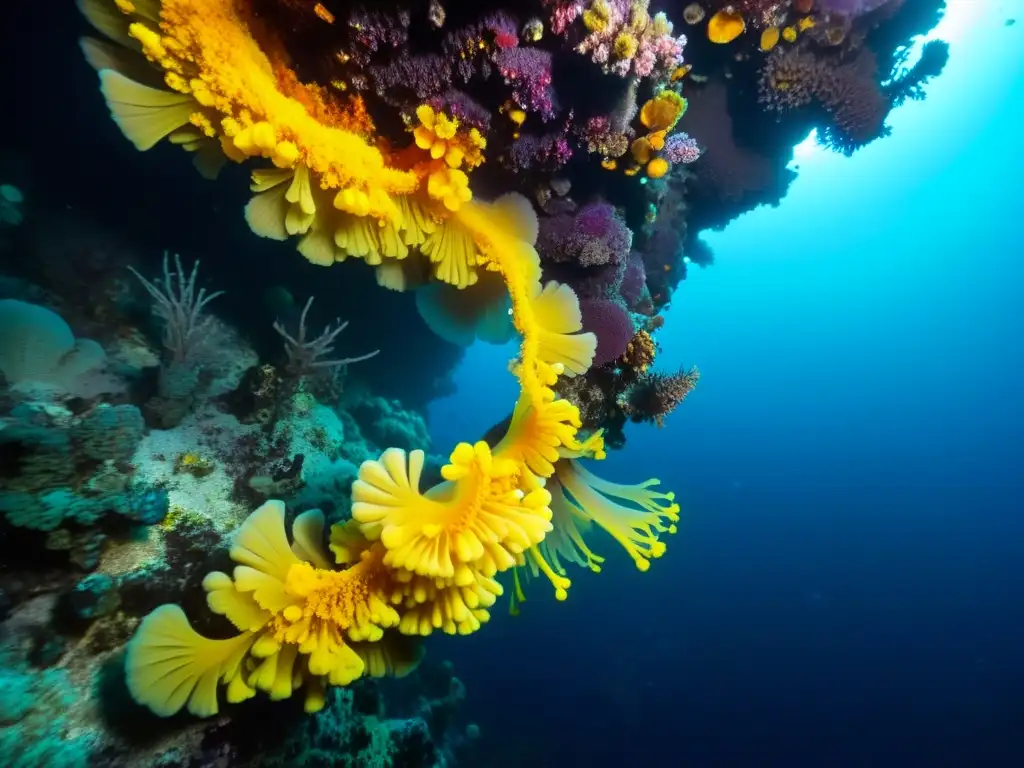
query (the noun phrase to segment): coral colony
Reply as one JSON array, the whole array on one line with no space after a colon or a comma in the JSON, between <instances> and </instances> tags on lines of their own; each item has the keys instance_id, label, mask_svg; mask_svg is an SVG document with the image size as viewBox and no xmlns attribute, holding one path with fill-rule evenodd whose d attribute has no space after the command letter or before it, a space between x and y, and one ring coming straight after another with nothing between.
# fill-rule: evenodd
<instances>
[{"instance_id":1,"label":"coral colony","mask_svg":"<svg viewBox=\"0 0 1024 768\"><path fill-rule=\"evenodd\" d=\"M114 123L137 150L175 144L211 182L229 165L242 165L252 191L243 215L250 230L323 270L371 270L381 291L406 292L428 331L453 344L519 342L510 370L519 390L502 423L436 454L422 415L352 382L376 354L401 362L404 353L313 317L331 298L305 296L270 328L280 354L270 361L217 315L222 292L204 287L207 263L168 254L159 273L82 230L74 241L91 253L75 262L91 286L88 308L67 300L74 274L50 269L46 290L25 283L0 295L0 526L10 546L47 552L58 587L40 596L21 581L0 581L0 751L18 765L150 764L157 743L166 764L301 764L327 749L336 765L452 765L481 735L454 714L465 693L450 667L424 659L424 637L481 632L501 599L517 613L530 580L547 584L557 601L570 597L573 572L600 572L609 535L642 572L664 554L681 508L656 480L627 484L603 479L599 462L624 444L627 421L662 426L699 382L698 369L657 370L657 334L688 267L710 265L713 256L696 235L785 194L791 148L815 127L824 145L848 154L886 133L889 110L923 90L946 63L945 44L933 43L909 66L904 42L938 20L942 0L725 0L659 6L657 0L547 0L353 3L300 0L78 0L93 33L80 42ZM149 746L110 730L97 699L119 688L156 724L177 724ZM299 718L275 741L245 742L230 726L245 710L288 699ZM0 175L0 246L32 223L32 199ZM392 717L372 680L413 673L422 695L417 710ZM32 648L29 661L10 649Z\"/></svg>"}]
</instances>

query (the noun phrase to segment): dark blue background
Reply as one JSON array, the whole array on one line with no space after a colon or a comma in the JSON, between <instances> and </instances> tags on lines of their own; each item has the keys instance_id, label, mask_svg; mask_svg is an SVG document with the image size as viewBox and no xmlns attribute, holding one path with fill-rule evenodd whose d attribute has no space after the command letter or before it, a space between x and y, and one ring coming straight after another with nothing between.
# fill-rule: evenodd
<instances>
[{"instance_id":1,"label":"dark blue background","mask_svg":"<svg viewBox=\"0 0 1024 768\"><path fill-rule=\"evenodd\" d=\"M780 208L754 211L722 233L707 233L719 261L681 286L661 337L663 366L699 364L703 375L697 390L663 430L633 429L626 449L595 469L611 479L640 481L655 473L678 492L687 523L647 574L639 574L608 537L594 537L611 564L602 575L577 572L568 602L555 604L546 585L534 582L522 616L511 620L502 609L477 636L432 644L457 663L485 736L484 765L745 766L1024 766L1024 440L1024 232L1022 29L1002 26L1011 5L954 1L942 35L952 40L952 60L924 103L910 103L893 116L894 135L848 159L801 148L795 161L802 175ZM439 447L477 435L501 416L515 390L504 368L510 350L473 349L458 376L462 395L435 404L432 428Z\"/></svg>"}]
</instances>

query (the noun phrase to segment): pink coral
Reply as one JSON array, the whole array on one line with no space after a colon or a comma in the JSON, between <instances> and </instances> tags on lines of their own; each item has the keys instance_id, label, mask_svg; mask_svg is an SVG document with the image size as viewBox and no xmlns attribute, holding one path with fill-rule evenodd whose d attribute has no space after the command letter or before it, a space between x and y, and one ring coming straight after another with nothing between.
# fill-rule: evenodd
<instances>
[{"instance_id":1,"label":"pink coral","mask_svg":"<svg viewBox=\"0 0 1024 768\"><path fill-rule=\"evenodd\" d=\"M608 158L619 158L626 154L630 144L628 135L613 130L610 118L606 116L596 116L590 118L579 132L582 141L586 144L588 152L602 155Z\"/></svg>"},{"instance_id":2,"label":"pink coral","mask_svg":"<svg viewBox=\"0 0 1024 768\"><path fill-rule=\"evenodd\" d=\"M564 33L582 13L585 6L584 0L544 0L545 5L551 7L549 26L555 34L560 35Z\"/></svg>"},{"instance_id":3,"label":"pink coral","mask_svg":"<svg viewBox=\"0 0 1024 768\"><path fill-rule=\"evenodd\" d=\"M664 148L664 156L671 164L688 164L696 161L701 155L701 150L695 139L685 133L681 132L672 135L666 140Z\"/></svg>"},{"instance_id":4,"label":"pink coral","mask_svg":"<svg viewBox=\"0 0 1024 768\"><path fill-rule=\"evenodd\" d=\"M573 20L582 15L586 23L576 23L562 27L564 35L578 41L575 45L576 52L588 55L606 71L623 77L632 76L641 78L652 77L661 80L667 79L683 61L683 50L686 43L686 36L672 37L673 26L664 14L651 15L648 8L650 0L595 0L576 10ZM562 11L562 20L573 14L559 4L555 7Z\"/></svg>"}]
</instances>

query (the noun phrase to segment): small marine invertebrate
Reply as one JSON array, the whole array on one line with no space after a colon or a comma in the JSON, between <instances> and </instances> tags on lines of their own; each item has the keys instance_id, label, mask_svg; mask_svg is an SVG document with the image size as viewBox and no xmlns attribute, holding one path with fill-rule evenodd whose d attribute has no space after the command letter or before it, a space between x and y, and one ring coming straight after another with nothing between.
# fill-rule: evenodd
<instances>
[{"instance_id":1,"label":"small marine invertebrate","mask_svg":"<svg viewBox=\"0 0 1024 768\"><path fill-rule=\"evenodd\" d=\"M525 22L523 27L522 34L523 39L527 42L536 43L542 39L544 32L544 23L538 18L534 17Z\"/></svg>"},{"instance_id":2,"label":"small marine invertebrate","mask_svg":"<svg viewBox=\"0 0 1024 768\"><path fill-rule=\"evenodd\" d=\"M760 37L759 46L760 50L767 52L772 50L777 44L780 38L780 32L778 27L774 26L770 26L763 30Z\"/></svg>"},{"instance_id":3,"label":"small marine invertebrate","mask_svg":"<svg viewBox=\"0 0 1024 768\"><path fill-rule=\"evenodd\" d=\"M704 8L698 3L691 3L684 8L683 14L685 22L690 25L695 25L703 21L705 14Z\"/></svg>"},{"instance_id":4,"label":"small marine invertebrate","mask_svg":"<svg viewBox=\"0 0 1024 768\"><path fill-rule=\"evenodd\" d=\"M210 474L214 471L215 467L212 461L200 454L194 451L189 451L180 454L175 460L174 465L174 471L176 474L185 473L192 475L197 478L201 478Z\"/></svg>"}]
</instances>

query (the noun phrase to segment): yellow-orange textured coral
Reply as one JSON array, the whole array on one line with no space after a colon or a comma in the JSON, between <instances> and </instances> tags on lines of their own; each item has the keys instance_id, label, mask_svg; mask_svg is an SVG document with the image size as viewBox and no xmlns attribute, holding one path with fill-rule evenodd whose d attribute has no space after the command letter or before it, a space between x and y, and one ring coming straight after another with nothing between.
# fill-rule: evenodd
<instances>
[{"instance_id":1,"label":"yellow-orange textured coral","mask_svg":"<svg viewBox=\"0 0 1024 768\"><path fill-rule=\"evenodd\" d=\"M401 288L414 279L404 266L419 258L437 280L471 292L484 274L500 277L508 291L512 322L522 341L513 369L521 389L508 431L493 449L481 442L456 445L436 487L420 488L424 453L393 448L363 464L353 488L353 519L328 531L317 510L296 517L288 539L282 502L271 501L256 510L236 533L230 554L236 565L231 574L212 572L204 580L209 608L228 619L240 633L233 638L213 641L196 633L178 605L163 605L145 618L128 646L127 680L133 698L165 717L185 708L202 717L218 712L218 688L225 685L227 702L240 702L260 691L280 700L303 688L308 712L324 706L326 685L344 685L364 674L403 674L420 658L415 639L431 633L466 634L479 629L502 590L497 575L526 568L546 575L563 600L569 587L562 561L601 562L582 542L581 532L596 523L619 541L641 569L665 550L659 534L672 531L679 509L668 496L637 487L608 484L585 471L577 460L605 457L600 433L579 440L579 410L552 389L559 377L584 374L591 365L597 340L583 331L578 298L568 286L542 282L536 243L539 222L530 202L515 193L487 202L473 198L467 172L484 160L485 137L422 105L408 147L393 151L376 137L359 101L347 121L316 86L300 83L263 29L255 36L233 0L78 0L81 11L110 42L89 39L82 44L114 119L139 150L148 149L165 137L204 158L199 168L212 177L219 159L263 161L252 173L252 198L245 215L256 234L281 240L297 236L299 250L310 262L326 265L354 256L377 268L380 283ZM594 3L591 23L600 23L601 2Z\"/></svg>"}]
</instances>

